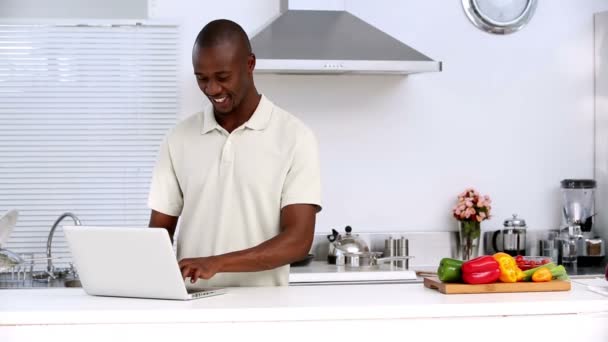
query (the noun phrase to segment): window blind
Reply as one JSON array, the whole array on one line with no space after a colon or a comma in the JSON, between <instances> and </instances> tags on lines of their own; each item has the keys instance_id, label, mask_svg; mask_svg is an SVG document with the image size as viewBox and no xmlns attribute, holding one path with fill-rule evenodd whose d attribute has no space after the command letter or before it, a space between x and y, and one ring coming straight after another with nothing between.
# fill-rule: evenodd
<instances>
[{"instance_id":1,"label":"window blind","mask_svg":"<svg viewBox=\"0 0 608 342\"><path fill-rule=\"evenodd\" d=\"M35 253L36 258L44 256L48 234L53 223L63 212L71 212L78 216L84 225L147 226L150 212L146 205L151 175L159 146L165 134L175 123L178 110L177 75L178 31L176 25L81 25L0 25L0 214L13 207L21 212L16 227L3 247L18 253ZM65 258L53 263L64 267L69 261L69 251L61 228L62 224L73 224L72 220L68 218L58 227L53 239L53 256ZM47 264L41 260L37 268Z\"/></svg>"}]
</instances>

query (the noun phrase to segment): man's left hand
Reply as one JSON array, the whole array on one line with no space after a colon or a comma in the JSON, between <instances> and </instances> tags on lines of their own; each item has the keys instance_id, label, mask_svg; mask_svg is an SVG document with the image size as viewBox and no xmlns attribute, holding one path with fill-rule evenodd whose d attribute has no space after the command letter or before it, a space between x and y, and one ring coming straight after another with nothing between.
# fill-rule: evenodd
<instances>
[{"instance_id":1,"label":"man's left hand","mask_svg":"<svg viewBox=\"0 0 608 342\"><path fill-rule=\"evenodd\" d=\"M191 283L195 283L198 279L209 279L215 275L220 269L220 265L217 257L211 256L212 257L189 258L183 259L178 262L182 275L184 279L190 277Z\"/></svg>"}]
</instances>

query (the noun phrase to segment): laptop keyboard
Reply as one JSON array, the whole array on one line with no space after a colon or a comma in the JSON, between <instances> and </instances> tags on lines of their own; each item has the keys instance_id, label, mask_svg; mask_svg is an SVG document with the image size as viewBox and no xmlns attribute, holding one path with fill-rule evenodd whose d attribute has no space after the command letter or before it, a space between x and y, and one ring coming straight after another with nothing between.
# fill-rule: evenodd
<instances>
[{"instance_id":1,"label":"laptop keyboard","mask_svg":"<svg viewBox=\"0 0 608 342\"><path fill-rule=\"evenodd\" d=\"M206 292L210 291L207 289L201 288L203 289L187 289L187 293L189 294L205 292Z\"/></svg>"}]
</instances>

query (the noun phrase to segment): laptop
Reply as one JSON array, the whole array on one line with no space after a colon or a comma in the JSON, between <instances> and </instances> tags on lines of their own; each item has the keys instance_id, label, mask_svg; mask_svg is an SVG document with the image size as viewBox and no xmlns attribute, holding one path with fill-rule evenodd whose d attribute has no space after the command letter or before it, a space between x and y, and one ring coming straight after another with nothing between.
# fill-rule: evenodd
<instances>
[{"instance_id":1,"label":"laptop","mask_svg":"<svg viewBox=\"0 0 608 342\"><path fill-rule=\"evenodd\" d=\"M66 239L83 288L87 294L99 296L128 297L180 300L187 300L196 299L218 295L225 293L225 288L187 289L177 262L168 233L165 229L151 228L105 227L82 226L63 226Z\"/></svg>"}]
</instances>

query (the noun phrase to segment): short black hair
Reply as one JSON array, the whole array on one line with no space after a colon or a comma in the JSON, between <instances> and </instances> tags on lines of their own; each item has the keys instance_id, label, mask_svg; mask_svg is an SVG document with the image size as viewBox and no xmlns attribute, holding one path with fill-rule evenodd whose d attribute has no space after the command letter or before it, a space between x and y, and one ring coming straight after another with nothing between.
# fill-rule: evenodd
<instances>
[{"instance_id":1,"label":"short black hair","mask_svg":"<svg viewBox=\"0 0 608 342\"><path fill-rule=\"evenodd\" d=\"M206 24L197 36L195 42L195 46L201 47L212 47L225 42L229 42L236 43L244 47L247 53L251 53L252 51L249 39L246 33L240 25L230 20L224 19L217 19Z\"/></svg>"}]
</instances>

